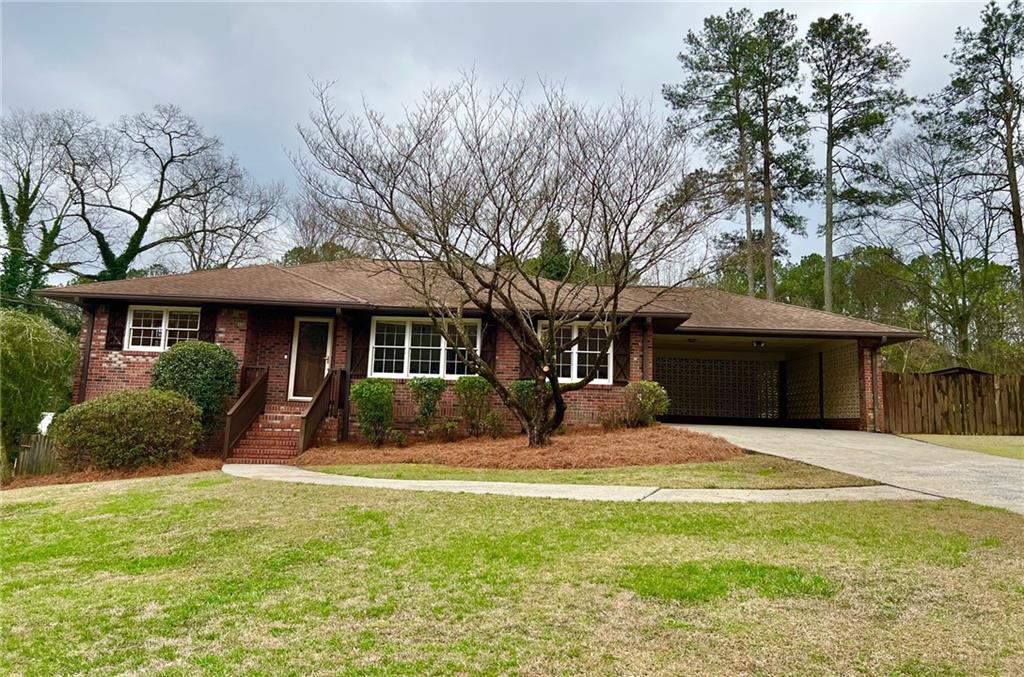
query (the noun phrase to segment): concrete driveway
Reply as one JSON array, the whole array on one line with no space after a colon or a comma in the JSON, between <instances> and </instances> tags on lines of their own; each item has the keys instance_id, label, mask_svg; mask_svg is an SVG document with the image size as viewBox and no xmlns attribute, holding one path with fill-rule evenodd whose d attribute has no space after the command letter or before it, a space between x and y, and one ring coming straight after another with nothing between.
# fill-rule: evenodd
<instances>
[{"instance_id":1,"label":"concrete driveway","mask_svg":"<svg viewBox=\"0 0 1024 677\"><path fill-rule=\"evenodd\" d=\"M684 425L689 429L721 437L741 447L875 480L882 483L948 498L956 498L1024 514L1024 461L953 449L886 434L850 431L719 425Z\"/></svg>"}]
</instances>

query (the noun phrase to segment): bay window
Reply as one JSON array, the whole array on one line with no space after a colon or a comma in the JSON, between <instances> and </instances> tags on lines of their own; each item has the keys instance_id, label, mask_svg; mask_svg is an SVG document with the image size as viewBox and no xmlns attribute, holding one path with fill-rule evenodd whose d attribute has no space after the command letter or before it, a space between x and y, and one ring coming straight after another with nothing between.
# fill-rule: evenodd
<instances>
[{"instance_id":1,"label":"bay window","mask_svg":"<svg viewBox=\"0 0 1024 677\"><path fill-rule=\"evenodd\" d=\"M408 378L420 376L438 376L446 378L453 378L471 373L463 358L468 355L468 348L472 347L479 355L480 345L480 326L478 320L464 320L463 324L469 343L454 342L450 344L428 319L376 317L372 319L369 376L393 378ZM455 338L456 331L453 326L448 332Z\"/></svg>"}]
</instances>

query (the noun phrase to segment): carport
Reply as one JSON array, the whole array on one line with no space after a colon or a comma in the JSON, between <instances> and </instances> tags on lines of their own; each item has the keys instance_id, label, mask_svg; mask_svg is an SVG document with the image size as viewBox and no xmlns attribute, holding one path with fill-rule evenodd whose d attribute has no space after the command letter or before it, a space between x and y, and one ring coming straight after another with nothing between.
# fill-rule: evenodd
<instances>
[{"instance_id":1,"label":"carport","mask_svg":"<svg viewBox=\"0 0 1024 677\"><path fill-rule=\"evenodd\" d=\"M919 337L919 333L870 321L730 293L711 288L678 288L660 292L658 308L671 308L689 314L685 321L669 327L664 320L651 324L652 375L669 393L670 407L664 419L671 422L770 425L831 428L875 431L882 428L881 347Z\"/></svg>"},{"instance_id":2,"label":"carport","mask_svg":"<svg viewBox=\"0 0 1024 677\"><path fill-rule=\"evenodd\" d=\"M762 425L807 425L857 430L861 421L861 370L857 340L759 336L755 337L671 335L655 334L653 376L669 392L670 408L665 418L675 422L743 423Z\"/></svg>"}]
</instances>

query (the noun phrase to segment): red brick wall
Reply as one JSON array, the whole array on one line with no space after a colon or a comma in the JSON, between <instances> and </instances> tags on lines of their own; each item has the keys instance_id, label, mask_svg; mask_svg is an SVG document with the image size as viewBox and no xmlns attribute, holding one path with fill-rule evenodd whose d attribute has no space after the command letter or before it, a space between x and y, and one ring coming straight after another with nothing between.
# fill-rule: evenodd
<instances>
[{"instance_id":1,"label":"red brick wall","mask_svg":"<svg viewBox=\"0 0 1024 677\"><path fill-rule=\"evenodd\" d=\"M268 366L268 403L278 404L287 403L288 385L295 316L305 314L272 309L242 309L226 308L218 313L216 341L238 355L240 366ZM107 308L101 304L96 310L86 399L122 389L147 387L150 383L152 367L160 353L106 350ZM572 425L597 423L602 413L619 406L622 400L622 385L590 385L581 391L570 393L566 396L569 406L566 422ZM499 328L497 339L497 374L505 383L519 378L519 351L511 337ZM630 330L630 380L643 379L644 335L642 325L638 321ZM415 414L409 390L404 381L396 381L396 424L405 430L412 426ZM349 336L349 329L343 317L335 317L332 368L346 367ZM449 387L442 398L441 416L457 417L456 398ZM653 373L653 332L646 332L648 377ZM514 429L518 424L509 411L508 416L509 430ZM84 349L86 331L84 322L79 342ZM349 429L356 431L354 419Z\"/></svg>"},{"instance_id":2,"label":"red brick wall","mask_svg":"<svg viewBox=\"0 0 1024 677\"><path fill-rule=\"evenodd\" d=\"M598 423L601 415L621 406L623 385L597 385L591 384L582 390L566 394L567 408L566 423L570 425L586 425ZM499 327L497 335L496 372L500 381L509 382L520 378L520 362L519 349L510 335ZM396 380L395 426L406 431L414 427L415 409L406 380ZM630 329L630 380L641 380L643 376L643 354L644 330L638 321ZM457 401L450 384L443 394L438 413L441 418L458 418ZM648 379L653 370L653 332L646 332L647 347ZM514 431L519 425L513 414L506 410L506 422L509 430ZM354 436L359 434L353 411L350 428ZM495 409L502 406L496 394L494 398Z\"/></svg>"},{"instance_id":3,"label":"red brick wall","mask_svg":"<svg viewBox=\"0 0 1024 677\"><path fill-rule=\"evenodd\" d=\"M861 394L861 406L860 429L868 431L885 431L881 359L878 342L861 340L858 345L859 365L859 383Z\"/></svg>"},{"instance_id":4,"label":"red brick wall","mask_svg":"<svg viewBox=\"0 0 1024 677\"><path fill-rule=\"evenodd\" d=\"M89 399L108 393L131 388L143 388L149 386L153 367L160 353L149 352L106 350L106 343L108 320L108 306L99 304L95 311L89 370L84 399ZM222 309L218 314L216 329L216 341L230 350L238 357L240 365L245 363L247 343L247 311L240 309ZM80 334L80 354L73 392L77 395L88 324L87 316Z\"/></svg>"}]
</instances>

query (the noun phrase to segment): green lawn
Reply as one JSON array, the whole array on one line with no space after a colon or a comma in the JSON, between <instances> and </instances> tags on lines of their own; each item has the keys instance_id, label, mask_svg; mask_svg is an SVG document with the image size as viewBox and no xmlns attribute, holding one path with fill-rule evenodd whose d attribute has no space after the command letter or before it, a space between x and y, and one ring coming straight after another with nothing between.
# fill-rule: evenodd
<instances>
[{"instance_id":1,"label":"green lawn","mask_svg":"<svg viewBox=\"0 0 1024 677\"><path fill-rule=\"evenodd\" d=\"M971 435L906 434L906 437L942 446L1017 459L1024 460L1024 436Z\"/></svg>"},{"instance_id":2,"label":"green lawn","mask_svg":"<svg viewBox=\"0 0 1024 677\"><path fill-rule=\"evenodd\" d=\"M620 504L376 490L249 481L208 474L9 491L0 494L0 674L108 673L215 674L678 674L685 671L716 674L1020 674L1024 657L1024 517L958 502L774 504Z\"/></svg>"},{"instance_id":3,"label":"green lawn","mask_svg":"<svg viewBox=\"0 0 1024 677\"><path fill-rule=\"evenodd\" d=\"M767 455L749 454L728 461L659 466L639 466L554 470L511 470L466 468L427 464L357 464L316 467L312 469L330 473L378 478L468 480L520 482L654 486L668 488L746 488L767 489L857 486L878 484L871 480L835 472L814 466Z\"/></svg>"}]
</instances>

